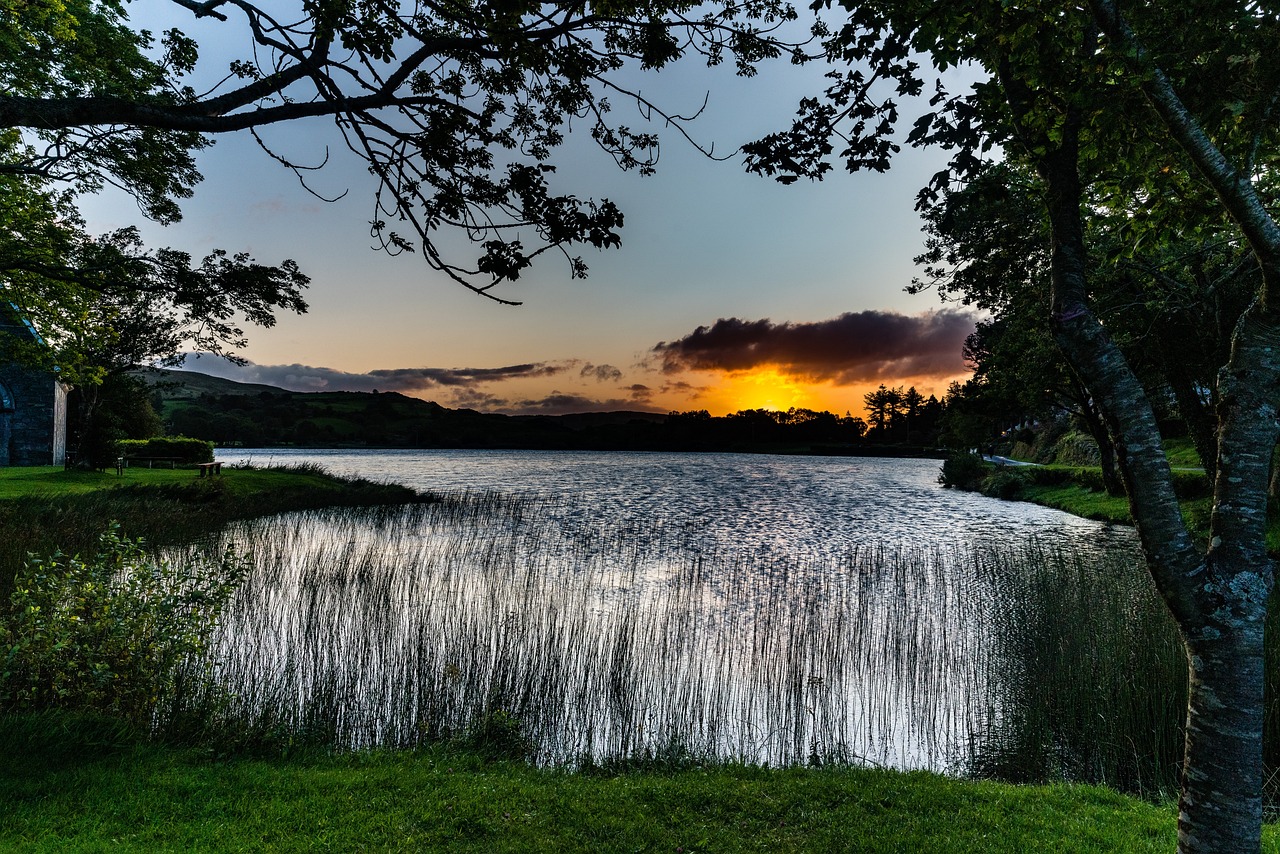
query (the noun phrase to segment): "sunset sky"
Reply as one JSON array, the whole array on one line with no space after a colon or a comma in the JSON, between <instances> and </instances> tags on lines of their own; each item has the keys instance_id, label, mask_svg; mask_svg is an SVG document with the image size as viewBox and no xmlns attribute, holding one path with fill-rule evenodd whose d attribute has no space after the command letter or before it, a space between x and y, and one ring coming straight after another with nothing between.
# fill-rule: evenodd
<instances>
[{"instance_id":1,"label":"sunset sky","mask_svg":"<svg viewBox=\"0 0 1280 854\"><path fill-rule=\"evenodd\" d=\"M419 256L388 257L370 249L373 180L326 120L265 130L267 141L297 161L328 164L307 180L320 194L342 200L323 203L259 149L248 135L223 137L198 159L206 179L184 205L185 220L166 229L143 221L130 199L110 192L83 202L83 211L95 230L139 224L150 244L184 248L199 257L216 248L248 252L265 264L293 258L312 279L309 314L282 317L273 330L252 329L244 368L209 357L187 360L191 369L298 390L393 390L452 406L491 411L552 413L609 409L706 409L718 415L744 408L811 408L860 414L863 394L881 382L941 394L950 380L965 373L959 350L974 317L929 295L906 295L923 242L913 194L944 161L939 152L904 151L889 174L834 175L822 183L785 186L744 173L740 156L721 163L706 159L673 133L666 133L657 176L623 173L582 134L574 134L554 159L560 191L616 201L626 215L622 249L583 253L592 271L586 280L571 280L568 265L549 256L501 294L524 303L507 307L477 296L430 270ZM730 70L682 64L635 79L645 95L677 111L695 112L709 94L708 107L690 128L720 155L789 123L799 96L820 91L823 69L776 64L751 81L735 78ZM187 19L181 23L217 61L217 40ZM642 119L614 99L619 121L638 126ZM460 236L445 235L440 244L467 253ZM146 21L156 30L177 22Z\"/></svg>"}]
</instances>

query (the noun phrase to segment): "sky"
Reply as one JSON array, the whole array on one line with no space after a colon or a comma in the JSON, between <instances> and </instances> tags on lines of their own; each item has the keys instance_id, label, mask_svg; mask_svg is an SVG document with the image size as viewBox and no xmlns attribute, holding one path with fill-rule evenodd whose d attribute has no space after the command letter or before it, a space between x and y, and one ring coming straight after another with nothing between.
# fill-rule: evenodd
<instances>
[{"instance_id":1,"label":"sky","mask_svg":"<svg viewBox=\"0 0 1280 854\"><path fill-rule=\"evenodd\" d=\"M523 304L507 307L476 295L429 269L420 256L389 257L370 248L374 181L328 121L318 120L264 130L268 143L298 162L327 163L307 181L332 203L320 201L244 134L222 136L197 158L204 180L183 206L183 221L164 228L144 220L131 200L111 191L81 202L93 230L138 225L150 245L182 248L199 258L216 248L249 253L264 264L291 258L311 277L306 315L282 315L271 329L250 328L245 367L208 356L188 357L185 368L302 391L379 389L484 411L549 414L624 409L659 411L705 409L716 415L748 408L808 408L860 414L863 395L878 385L911 385L941 397L949 381L967 374L959 352L975 318L929 293L907 295L923 240L913 197L945 160L938 151L903 150L888 174L832 174L824 182L786 185L745 173L740 156L715 162L658 125L664 143L656 176L623 172L583 134L571 134L556 162L556 189L616 202L627 216L620 249L582 252L591 270L587 279L571 279L567 264L550 256L500 293ZM725 155L747 141L788 126L799 98L821 91L823 69L776 63L751 80L683 61L660 72L631 77L646 96L679 113L707 106L690 128L699 142ZM130 4L135 18L156 31L179 24L203 45L202 69L222 69L234 42L212 21L196 24L146 2ZM643 124L636 110L615 99L615 113L625 124ZM466 251L458 235L445 235L440 243Z\"/></svg>"}]
</instances>

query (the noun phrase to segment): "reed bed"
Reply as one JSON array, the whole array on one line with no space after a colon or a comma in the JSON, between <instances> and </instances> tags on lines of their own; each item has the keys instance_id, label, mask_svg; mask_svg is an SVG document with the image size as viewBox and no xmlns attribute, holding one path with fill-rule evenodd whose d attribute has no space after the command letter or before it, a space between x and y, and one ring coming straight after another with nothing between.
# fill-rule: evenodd
<instances>
[{"instance_id":1,"label":"reed bed","mask_svg":"<svg viewBox=\"0 0 1280 854\"><path fill-rule=\"evenodd\" d=\"M398 508L309 511L237 525L224 536L255 559L255 570L228 613L207 666L216 675L212 687L184 697L172 720L190 720L195 709L210 727L269 740L314 741L352 747L402 747L484 731L498 715L528 758L541 763L575 764L677 756L777 764L838 761L917 767L947 765L973 728L983 686L972 663L983 655L973 600L950 579L954 553L867 545L824 560L710 551L685 529L619 529L580 518L554 503L471 494L434 504Z\"/></svg>"},{"instance_id":2,"label":"reed bed","mask_svg":"<svg viewBox=\"0 0 1280 854\"><path fill-rule=\"evenodd\" d=\"M560 502L465 493L437 503L404 507L315 510L237 524L204 547L220 550L228 539L256 562L199 671L214 675L178 700L165 719L176 732L192 726L272 749L306 743L355 748L403 748L453 738L539 763L574 767L657 762L848 763L931 769L1017 780L1086 780L1154 796L1176 785L1187 670L1180 643L1135 554L1078 554L1037 542L920 548L869 541L838 553L787 554L709 545L687 526L615 525Z\"/></svg>"}]
</instances>

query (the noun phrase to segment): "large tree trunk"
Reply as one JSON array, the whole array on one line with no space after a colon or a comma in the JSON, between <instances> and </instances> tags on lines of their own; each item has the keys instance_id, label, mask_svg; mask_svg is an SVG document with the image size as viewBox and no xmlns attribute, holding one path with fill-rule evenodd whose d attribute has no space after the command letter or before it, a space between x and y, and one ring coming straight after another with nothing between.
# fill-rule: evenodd
<instances>
[{"instance_id":1,"label":"large tree trunk","mask_svg":"<svg viewBox=\"0 0 1280 854\"><path fill-rule=\"evenodd\" d=\"M1100 407L1117 442L1121 473L1149 570L1187 645L1192 686L1179 824L1180 852L1250 852L1259 850L1261 827L1263 684L1263 627L1271 577L1264 546L1267 473L1251 451L1274 442L1276 412L1273 403L1276 368L1267 348L1272 329L1258 307L1239 324L1231 359L1219 380L1219 464L1209 553L1201 556L1183 522L1150 400L1122 353L1090 309L1087 296L1087 264L1081 215L1082 193L1078 172L1077 134L1069 121L1057 148L1041 145L1036 167L1045 183L1053 246L1051 258L1052 318L1058 343Z\"/></svg>"},{"instance_id":2,"label":"large tree trunk","mask_svg":"<svg viewBox=\"0 0 1280 854\"><path fill-rule=\"evenodd\" d=\"M1220 627L1207 626L1187 640L1190 657L1190 697L1178 827L1179 852L1247 852L1259 850L1262 815L1263 631L1266 608L1265 600L1246 607L1232 606L1233 619Z\"/></svg>"},{"instance_id":3,"label":"large tree trunk","mask_svg":"<svg viewBox=\"0 0 1280 854\"><path fill-rule=\"evenodd\" d=\"M1208 549L1201 555L1183 521L1150 400L1127 361L1090 306L1082 211L1084 198L1079 173L1081 125L1089 107L1081 90L1063 99L1052 128L1045 128L1043 104L1011 60L1000 67L999 79L1012 112L1014 134L1042 178L1051 233L1051 315L1056 340L1102 410L1118 449L1121 474L1150 573L1186 644L1192 683L1179 826L1179 850L1236 854L1259 851L1261 836L1263 689L1263 626L1274 573L1265 548L1268 481L1280 396L1280 228L1252 186L1250 170L1237 171L1188 112L1163 72L1148 63L1142 47L1120 19L1114 0L1090 0L1096 20L1134 68L1135 76L1168 130L1212 187L1247 239L1263 275L1258 298L1233 328L1231 353L1217 381L1217 467ZM1079 56L1096 57L1098 44L1087 32Z\"/></svg>"},{"instance_id":4,"label":"large tree trunk","mask_svg":"<svg viewBox=\"0 0 1280 854\"><path fill-rule=\"evenodd\" d=\"M1186 853L1259 851L1262 815L1263 629L1272 576L1265 548L1266 501L1270 456L1276 433L1277 329L1258 304L1240 320L1230 360L1219 376L1219 459L1208 554L1199 554L1182 520L1154 413L1143 388L1086 303L1083 232L1079 227L1079 192L1072 151L1041 159L1055 241L1052 272L1055 328L1060 345L1102 408L1118 444L1121 473L1149 569L1186 642L1192 679L1179 825L1179 851Z\"/></svg>"}]
</instances>

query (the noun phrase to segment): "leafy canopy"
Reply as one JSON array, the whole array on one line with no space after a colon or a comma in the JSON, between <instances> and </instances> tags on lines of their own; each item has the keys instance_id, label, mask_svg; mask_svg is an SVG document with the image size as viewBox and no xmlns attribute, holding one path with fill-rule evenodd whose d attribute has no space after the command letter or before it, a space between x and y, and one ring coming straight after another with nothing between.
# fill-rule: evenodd
<instances>
[{"instance_id":1,"label":"leafy canopy","mask_svg":"<svg viewBox=\"0 0 1280 854\"><path fill-rule=\"evenodd\" d=\"M0 63L0 128L22 129L22 141L0 159L0 175L34 175L89 192L110 182L131 192L147 215L164 223L179 217L178 205L199 179L192 156L218 134L248 130L266 148L257 128L318 117L331 118L346 146L365 160L377 183L370 227L377 244L391 253L421 252L431 266L476 291L495 297L494 285L517 278L539 256L553 249L565 256L575 277L587 271L574 246L618 246L624 215L612 202L555 193L553 153L572 126L582 127L620 167L650 173L659 159L659 137L615 118L612 99L620 98L683 133L687 119L665 111L628 85L629 69L656 70L690 54L712 66L731 61L739 74L751 75L760 61L800 50L777 39L776 29L797 16L783 0L703 5L681 0L611 0L595 3L313 0L278 5L226 0L170 0L176 11L188 10L243 46L240 55L219 70L201 62L199 43L177 27L157 35L133 27L120 0L71 0L17 5L0 35L10 52ZM440 230L458 228L481 250L471 261L446 256L436 241ZM267 151L302 177L313 167L278 151Z\"/></svg>"}]
</instances>

